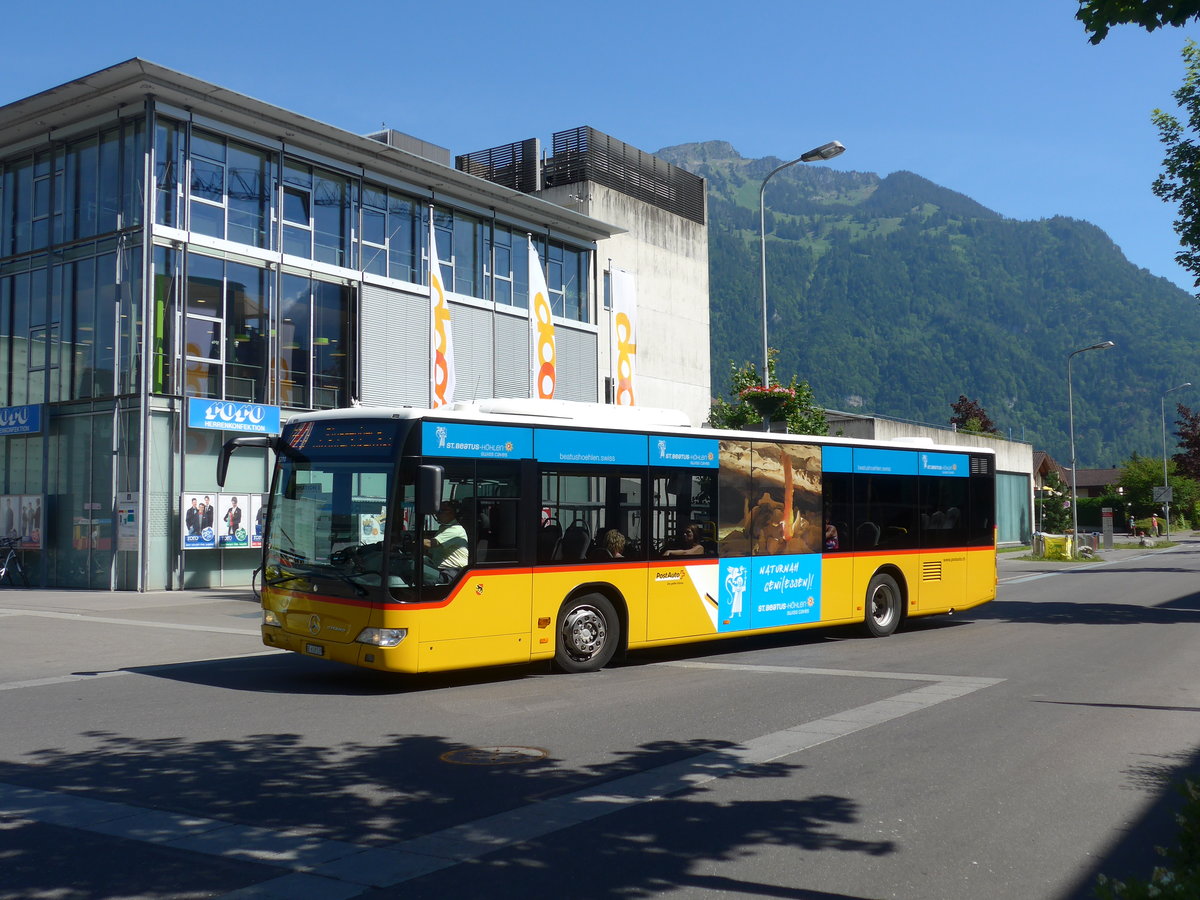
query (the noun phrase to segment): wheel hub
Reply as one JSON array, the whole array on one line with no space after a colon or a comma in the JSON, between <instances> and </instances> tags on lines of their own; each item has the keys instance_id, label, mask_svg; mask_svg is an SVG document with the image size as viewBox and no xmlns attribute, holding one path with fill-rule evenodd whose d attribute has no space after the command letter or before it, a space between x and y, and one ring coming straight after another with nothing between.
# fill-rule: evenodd
<instances>
[{"instance_id":1,"label":"wheel hub","mask_svg":"<svg viewBox=\"0 0 1200 900\"><path fill-rule=\"evenodd\" d=\"M607 633L606 622L598 610L590 607L580 607L571 612L564 623L562 631L565 642L573 658L586 659L594 655L604 644Z\"/></svg>"}]
</instances>

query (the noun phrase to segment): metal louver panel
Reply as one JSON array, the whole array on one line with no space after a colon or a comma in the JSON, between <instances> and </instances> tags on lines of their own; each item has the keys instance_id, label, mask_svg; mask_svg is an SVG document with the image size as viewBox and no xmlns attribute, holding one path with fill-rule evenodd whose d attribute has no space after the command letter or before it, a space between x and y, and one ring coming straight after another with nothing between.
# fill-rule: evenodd
<instances>
[{"instance_id":1,"label":"metal louver panel","mask_svg":"<svg viewBox=\"0 0 1200 900\"><path fill-rule=\"evenodd\" d=\"M941 560L935 561L926 561L922 563L922 567L921 578L922 582L938 582L942 581L943 569Z\"/></svg>"},{"instance_id":2,"label":"metal louver panel","mask_svg":"<svg viewBox=\"0 0 1200 900\"><path fill-rule=\"evenodd\" d=\"M428 365L429 341L429 321L428 298L364 283L360 292L362 332L361 341L362 403L371 406L390 406L405 405L423 407L429 404Z\"/></svg>"}]
</instances>

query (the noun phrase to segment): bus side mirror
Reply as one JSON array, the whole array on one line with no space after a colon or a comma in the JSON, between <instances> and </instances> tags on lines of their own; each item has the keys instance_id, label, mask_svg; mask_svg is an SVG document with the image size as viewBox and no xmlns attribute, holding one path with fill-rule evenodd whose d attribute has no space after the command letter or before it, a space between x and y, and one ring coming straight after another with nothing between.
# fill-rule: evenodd
<instances>
[{"instance_id":1,"label":"bus side mirror","mask_svg":"<svg viewBox=\"0 0 1200 900\"><path fill-rule=\"evenodd\" d=\"M280 444L280 436L268 435L243 435L232 438L223 444L218 460L217 469L217 485L224 488L229 460L233 452L240 447L262 447L277 451Z\"/></svg>"},{"instance_id":2,"label":"bus side mirror","mask_svg":"<svg viewBox=\"0 0 1200 900\"><path fill-rule=\"evenodd\" d=\"M420 465L418 471L418 507L423 513L433 515L440 511L442 492L442 484L445 470L440 466L434 465Z\"/></svg>"}]
</instances>

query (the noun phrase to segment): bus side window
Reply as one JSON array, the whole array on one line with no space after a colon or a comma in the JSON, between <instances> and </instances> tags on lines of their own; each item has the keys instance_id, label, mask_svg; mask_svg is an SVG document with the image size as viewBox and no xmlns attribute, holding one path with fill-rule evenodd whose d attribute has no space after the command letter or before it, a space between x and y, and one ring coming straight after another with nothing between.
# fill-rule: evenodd
<instances>
[{"instance_id":1,"label":"bus side window","mask_svg":"<svg viewBox=\"0 0 1200 900\"><path fill-rule=\"evenodd\" d=\"M853 476L849 473L826 472L823 481L823 529L822 552L829 553L849 551L855 549L855 537L851 530L853 519Z\"/></svg>"}]
</instances>

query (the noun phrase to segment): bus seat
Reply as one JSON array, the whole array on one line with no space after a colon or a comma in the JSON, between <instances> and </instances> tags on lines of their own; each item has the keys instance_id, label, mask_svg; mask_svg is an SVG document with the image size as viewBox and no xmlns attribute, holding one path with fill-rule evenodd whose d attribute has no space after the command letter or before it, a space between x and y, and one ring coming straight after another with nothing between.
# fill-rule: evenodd
<instances>
[{"instance_id":1,"label":"bus seat","mask_svg":"<svg viewBox=\"0 0 1200 900\"><path fill-rule=\"evenodd\" d=\"M564 533L562 539L562 558L568 560L581 560L585 559L591 540L590 530L585 522L581 520L575 520Z\"/></svg>"},{"instance_id":2,"label":"bus seat","mask_svg":"<svg viewBox=\"0 0 1200 900\"><path fill-rule=\"evenodd\" d=\"M549 562L555 560L560 550L560 544L563 537L563 531L561 525L554 519L549 519L539 530L537 538L538 558L539 562Z\"/></svg>"},{"instance_id":3,"label":"bus seat","mask_svg":"<svg viewBox=\"0 0 1200 900\"><path fill-rule=\"evenodd\" d=\"M861 523L856 530L855 535L855 549L860 549L874 547L878 545L880 534L880 529L878 525L872 522L867 521Z\"/></svg>"}]
</instances>

